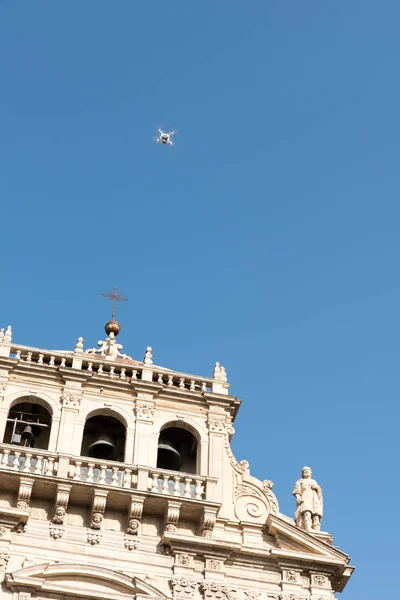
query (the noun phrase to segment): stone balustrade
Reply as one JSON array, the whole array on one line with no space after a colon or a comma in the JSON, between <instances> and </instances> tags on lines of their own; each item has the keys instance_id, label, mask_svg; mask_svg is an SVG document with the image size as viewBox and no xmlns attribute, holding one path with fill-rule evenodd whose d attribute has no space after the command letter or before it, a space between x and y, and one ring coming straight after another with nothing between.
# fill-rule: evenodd
<instances>
[{"instance_id":1,"label":"stone balustrade","mask_svg":"<svg viewBox=\"0 0 400 600\"><path fill-rule=\"evenodd\" d=\"M84 371L93 376L101 376L132 383L136 380L144 380L160 384L168 388L176 388L197 393L212 391L214 380L163 369L154 365L147 365L140 363L131 365L126 361L116 359L112 361L92 355L88 359L88 355L44 350L13 344L10 348L10 357L18 360L23 363L48 367L55 369L62 368L70 368Z\"/></svg>"},{"instance_id":2,"label":"stone balustrade","mask_svg":"<svg viewBox=\"0 0 400 600\"><path fill-rule=\"evenodd\" d=\"M52 477L56 475L58 467L57 456L53 453L43 450L36 450L32 448L27 448L20 446L5 444L0 444L0 468L8 470L47 476Z\"/></svg>"},{"instance_id":3,"label":"stone balustrade","mask_svg":"<svg viewBox=\"0 0 400 600\"><path fill-rule=\"evenodd\" d=\"M149 490L154 493L160 493L166 495L171 495L176 497L193 498L197 500L203 499L205 495L204 491L206 479L207 478L184 473L173 473L160 469L156 470L152 470L149 479Z\"/></svg>"},{"instance_id":4,"label":"stone balustrade","mask_svg":"<svg viewBox=\"0 0 400 600\"><path fill-rule=\"evenodd\" d=\"M22 473L38 475L60 479L68 479L69 481L103 485L107 487L129 489L142 489L138 484L138 467L110 461L93 460L87 457L68 457L42 450L7 444L0 444L0 469ZM141 471L145 474L143 481L147 481L147 487L144 483L143 490L151 493L198 500L207 499L207 478L193 474L141 467ZM58 465L64 460L68 462L63 476Z\"/></svg>"}]
</instances>

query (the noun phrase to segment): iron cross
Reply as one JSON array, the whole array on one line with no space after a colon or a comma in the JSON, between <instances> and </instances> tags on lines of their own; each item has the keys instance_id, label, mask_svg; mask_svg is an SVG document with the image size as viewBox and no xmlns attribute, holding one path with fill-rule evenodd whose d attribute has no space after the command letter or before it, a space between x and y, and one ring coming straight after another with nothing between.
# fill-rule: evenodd
<instances>
[{"instance_id":1,"label":"iron cross","mask_svg":"<svg viewBox=\"0 0 400 600\"><path fill-rule=\"evenodd\" d=\"M115 316L116 304L116 302L121 301L126 301L129 299L126 297L124 297L119 294L118 289L117 287L114 287L112 292L110 293L102 293L102 296L112 300L112 319L114 320Z\"/></svg>"}]
</instances>

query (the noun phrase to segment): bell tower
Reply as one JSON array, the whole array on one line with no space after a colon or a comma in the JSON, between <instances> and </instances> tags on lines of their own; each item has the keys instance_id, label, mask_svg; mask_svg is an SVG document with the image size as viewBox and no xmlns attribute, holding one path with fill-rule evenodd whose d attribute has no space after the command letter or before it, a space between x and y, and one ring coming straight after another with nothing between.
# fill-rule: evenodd
<instances>
[{"instance_id":1,"label":"bell tower","mask_svg":"<svg viewBox=\"0 0 400 600\"><path fill-rule=\"evenodd\" d=\"M241 402L231 391L225 368L217 362L209 377L186 373L155 364L152 347L148 346L141 361L124 354L119 340L123 332L115 317L115 303L123 299L115 289L109 296L113 302L112 318L105 326L105 338L86 350L82 336L71 351L50 350L14 343L11 327L0 331L0 571L2 599L18 600L76 600L80 599L129 600L133 597L169 600L329 600L343 590L353 570L347 555L332 544L332 536L321 529L322 491L308 471L295 485L296 520L281 513L271 480L252 477L248 461L237 462L230 447L235 421Z\"/></svg>"}]
</instances>

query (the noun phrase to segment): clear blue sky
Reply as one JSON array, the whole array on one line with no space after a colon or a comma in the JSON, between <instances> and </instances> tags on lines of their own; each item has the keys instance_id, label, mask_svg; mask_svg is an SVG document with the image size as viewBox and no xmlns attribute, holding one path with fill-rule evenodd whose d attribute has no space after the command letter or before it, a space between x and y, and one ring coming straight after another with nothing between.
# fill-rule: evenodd
<instances>
[{"instance_id":1,"label":"clear blue sky","mask_svg":"<svg viewBox=\"0 0 400 600\"><path fill-rule=\"evenodd\" d=\"M72 348L80 334L90 348L101 338L110 308L101 294L116 285L130 300L118 308L124 351L140 360L150 343L157 364L210 376L216 359L226 367L232 392L243 399L233 444L238 459L249 459L252 475L273 480L282 511L293 515L292 486L304 464L310 464L325 496L324 525L358 568L342 597L357 600L393 598L398 589L399 485L400 304L399 113L400 3L396 0L297 0L137 1L3 0L0 5L0 65L1 327L12 323L15 341L48 348ZM162 147L151 141L157 125L178 129L176 148Z\"/></svg>"}]
</instances>

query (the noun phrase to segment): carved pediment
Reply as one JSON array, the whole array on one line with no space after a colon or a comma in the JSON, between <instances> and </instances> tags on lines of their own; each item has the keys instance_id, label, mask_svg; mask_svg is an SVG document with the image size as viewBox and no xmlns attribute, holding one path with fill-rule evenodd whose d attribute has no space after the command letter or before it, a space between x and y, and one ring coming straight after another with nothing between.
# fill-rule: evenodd
<instances>
[{"instance_id":1,"label":"carved pediment","mask_svg":"<svg viewBox=\"0 0 400 600\"><path fill-rule=\"evenodd\" d=\"M131 577L122 573L96 566L90 566L79 564L47 563L20 569L6 576L6 585L14 591L28 590L33 594L42 593L76 597L77 590L79 590L79 597L88 599L121 600L135 599L139 600L165 600L166 596L153 586L136 577Z\"/></svg>"}]
</instances>

